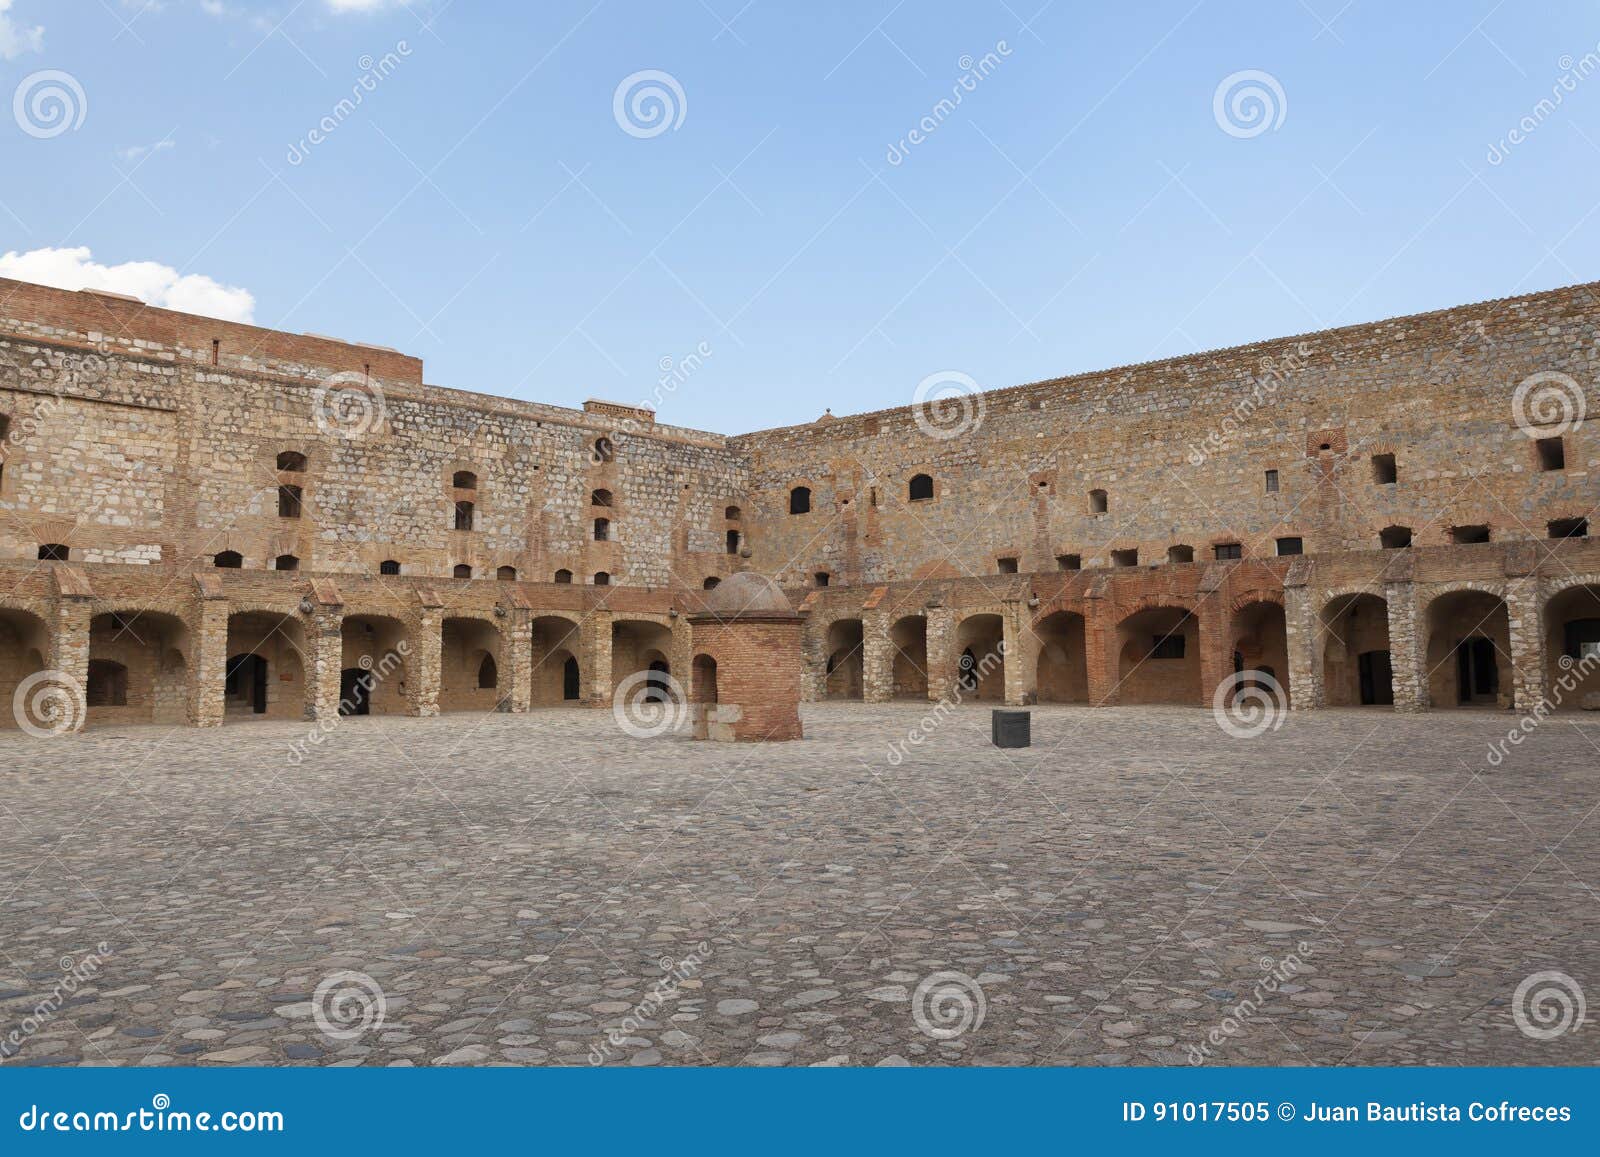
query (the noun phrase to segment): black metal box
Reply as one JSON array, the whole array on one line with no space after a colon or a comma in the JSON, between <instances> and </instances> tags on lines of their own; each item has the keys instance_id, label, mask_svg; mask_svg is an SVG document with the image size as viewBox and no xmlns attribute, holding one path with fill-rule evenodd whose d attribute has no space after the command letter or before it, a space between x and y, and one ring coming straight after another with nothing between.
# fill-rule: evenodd
<instances>
[{"instance_id":1,"label":"black metal box","mask_svg":"<svg viewBox=\"0 0 1600 1157\"><path fill-rule=\"evenodd\" d=\"M1029 747L1031 743L1031 713L1027 711L995 709L992 713L992 741L995 746L1001 748L1022 748Z\"/></svg>"}]
</instances>

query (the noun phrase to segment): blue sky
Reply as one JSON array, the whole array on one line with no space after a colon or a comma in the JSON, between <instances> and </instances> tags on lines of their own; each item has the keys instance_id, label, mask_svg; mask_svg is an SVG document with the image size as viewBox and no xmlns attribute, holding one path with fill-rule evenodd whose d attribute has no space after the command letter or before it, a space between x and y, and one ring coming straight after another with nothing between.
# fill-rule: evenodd
<instances>
[{"instance_id":1,"label":"blue sky","mask_svg":"<svg viewBox=\"0 0 1600 1157\"><path fill-rule=\"evenodd\" d=\"M1600 14L1589 4L1195 3L1094 5L1034 0L812 4L718 0L670 4L188 0L0 0L0 96L31 95L64 72L69 124L30 104L0 120L0 251L6 268L112 280L154 300L251 317L258 324L390 345L425 358L429 382L574 406L589 396L658 403L661 420L731 433L909 402L920 379L950 369L998 386L1589 280L1600 270ZM613 100L623 79L647 69L669 74L673 128L617 120ZM1272 108L1265 123L1215 110L1223 79L1251 69ZM703 350L683 384L660 391L661 367ZM351 111L335 111L387 54L391 64ZM891 162L889 151L927 116L933 128ZM324 117L335 127L305 148Z\"/></svg>"}]
</instances>

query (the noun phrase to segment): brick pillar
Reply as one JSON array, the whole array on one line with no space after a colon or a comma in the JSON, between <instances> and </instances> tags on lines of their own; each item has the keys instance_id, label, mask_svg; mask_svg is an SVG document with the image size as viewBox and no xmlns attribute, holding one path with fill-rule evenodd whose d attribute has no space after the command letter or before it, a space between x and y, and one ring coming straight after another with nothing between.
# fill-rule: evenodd
<instances>
[{"instance_id":1,"label":"brick pillar","mask_svg":"<svg viewBox=\"0 0 1600 1157\"><path fill-rule=\"evenodd\" d=\"M927 637L928 685L927 696L930 701L939 701L951 696L955 690L959 657L956 647L955 613L949 608L941 606L927 609Z\"/></svg>"},{"instance_id":2,"label":"brick pillar","mask_svg":"<svg viewBox=\"0 0 1600 1157\"><path fill-rule=\"evenodd\" d=\"M59 673L59 677L41 685L41 690L47 686L53 694L58 683L69 689L74 700L70 707L70 714L60 715L54 725L61 728L61 735L80 729L86 717L86 697L92 612L90 601L85 598L63 595L56 600L50 639L49 669ZM0 704L0 710L13 710L13 703Z\"/></svg>"},{"instance_id":3,"label":"brick pillar","mask_svg":"<svg viewBox=\"0 0 1600 1157\"><path fill-rule=\"evenodd\" d=\"M587 705L609 706L613 689L611 675L612 661L612 617L609 612L595 611L580 622L578 644L582 701Z\"/></svg>"},{"instance_id":4,"label":"brick pillar","mask_svg":"<svg viewBox=\"0 0 1600 1157\"><path fill-rule=\"evenodd\" d=\"M533 672L532 615L529 609L514 607L508 609L507 617L501 621L501 652L498 665L501 681L499 710L511 713L524 713L531 709Z\"/></svg>"},{"instance_id":5,"label":"brick pillar","mask_svg":"<svg viewBox=\"0 0 1600 1157\"><path fill-rule=\"evenodd\" d=\"M442 616L436 608L423 608L413 621L406 660L407 688L407 713L413 716L435 716L439 714L439 699L442 677Z\"/></svg>"},{"instance_id":6,"label":"brick pillar","mask_svg":"<svg viewBox=\"0 0 1600 1157\"><path fill-rule=\"evenodd\" d=\"M1038 640L1031 627L1032 612L1025 602L1018 600L1009 600L1004 603L1002 617L1004 653L1005 704L1019 706L1036 702Z\"/></svg>"},{"instance_id":7,"label":"brick pillar","mask_svg":"<svg viewBox=\"0 0 1600 1157\"><path fill-rule=\"evenodd\" d=\"M1221 597L1214 595L1201 601L1195 612L1198 622L1198 640L1200 651L1201 694L1200 705L1209 706L1222 682L1233 673L1231 612Z\"/></svg>"},{"instance_id":8,"label":"brick pillar","mask_svg":"<svg viewBox=\"0 0 1600 1157\"><path fill-rule=\"evenodd\" d=\"M889 613L879 610L865 611L862 618L864 635L863 652L864 684L863 697L865 702L889 702L893 697L893 660L894 648L889 634L890 618Z\"/></svg>"},{"instance_id":9,"label":"brick pillar","mask_svg":"<svg viewBox=\"0 0 1600 1157\"><path fill-rule=\"evenodd\" d=\"M190 674L190 720L195 726L206 727L219 726L223 723L229 611L227 601L202 597L192 623L193 653Z\"/></svg>"},{"instance_id":10,"label":"brick pillar","mask_svg":"<svg viewBox=\"0 0 1600 1157\"><path fill-rule=\"evenodd\" d=\"M1547 697L1545 638L1543 629L1542 602L1536 576L1529 575L1509 580L1507 586L1507 603L1512 656L1514 705L1518 711L1529 712Z\"/></svg>"},{"instance_id":11,"label":"brick pillar","mask_svg":"<svg viewBox=\"0 0 1600 1157\"><path fill-rule=\"evenodd\" d=\"M1317 659L1319 648L1319 634L1314 603L1307 586L1285 587L1284 600L1291 711L1321 707L1326 703L1321 666Z\"/></svg>"},{"instance_id":12,"label":"brick pillar","mask_svg":"<svg viewBox=\"0 0 1600 1157\"><path fill-rule=\"evenodd\" d=\"M1092 594L1086 596L1084 602L1085 624L1085 655L1088 702L1094 706L1104 706L1115 702L1118 677L1118 649L1116 643L1116 617L1113 604L1107 599Z\"/></svg>"},{"instance_id":13,"label":"brick pillar","mask_svg":"<svg viewBox=\"0 0 1600 1157\"><path fill-rule=\"evenodd\" d=\"M1387 605L1394 705L1396 711L1411 713L1426 710L1430 705L1427 681L1426 656L1426 631L1419 609L1415 582L1397 582L1385 585Z\"/></svg>"},{"instance_id":14,"label":"brick pillar","mask_svg":"<svg viewBox=\"0 0 1600 1157\"><path fill-rule=\"evenodd\" d=\"M307 653L305 718L314 721L336 721L341 693L342 654L343 648L342 626L343 614L340 607L320 607L313 611L305 623Z\"/></svg>"}]
</instances>

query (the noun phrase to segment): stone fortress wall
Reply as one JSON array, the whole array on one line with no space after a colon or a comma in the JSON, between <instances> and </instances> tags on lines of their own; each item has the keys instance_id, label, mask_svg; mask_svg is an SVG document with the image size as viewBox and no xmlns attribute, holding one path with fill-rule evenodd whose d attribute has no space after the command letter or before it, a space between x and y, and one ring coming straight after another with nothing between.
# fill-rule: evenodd
<instances>
[{"instance_id":1,"label":"stone fortress wall","mask_svg":"<svg viewBox=\"0 0 1600 1157\"><path fill-rule=\"evenodd\" d=\"M806 697L1200 704L1228 681L1271 686L1292 705L1515 706L1523 711L1556 692L1572 707L1600 688L1581 658L1600 619L1600 549L1588 535L1600 446L1585 413L1595 371L1600 287L1589 285L991 392L731 438L656 424L648 412L596 401L577 411L424 385L421 362L388 349L179 315L115 296L0 281L0 697L40 671L63 671L88 688L90 722L326 718L342 709L415 713L602 702L634 671L689 674L697 653L689 622L705 589L744 569L776 577L802 612Z\"/></svg>"}]
</instances>

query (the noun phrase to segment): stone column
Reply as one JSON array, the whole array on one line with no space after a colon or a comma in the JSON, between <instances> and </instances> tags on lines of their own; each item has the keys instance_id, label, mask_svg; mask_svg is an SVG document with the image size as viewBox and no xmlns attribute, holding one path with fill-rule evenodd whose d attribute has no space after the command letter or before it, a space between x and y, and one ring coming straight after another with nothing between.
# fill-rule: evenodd
<instances>
[{"instance_id":1,"label":"stone column","mask_svg":"<svg viewBox=\"0 0 1600 1157\"><path fill-rule=\"evenodd\" d=\"M1508 580L1506 601L1508 610L1510 642L1512 653L1514 707L1521 712L1529 712L1548 696L1545 638L1543 628L1542 603L1537 576L1527 575Z\"/></svg>"},{"instance_id":2,"label":"stone column","mask_svg":"<svg viewBox=\"0 0 1600 1157\"><path fill-rule=\"evenodd\" d=\"M863 697L865 702L882 703L893 699L893 663L894 647L889 634L890 624L888 612L872 610L863 613L863 662L864 676Z\"/></svg>"},{"instance_id":3,"label":"stone column","mask_svg":"<svg viewBox=\"0 0 1600 1157\"><path fill-rule=\"evenodd\" d=\"M193 660L190 675L190 719L194 725L203 727L220 726L224 720L229 607L227 601L202 596L191 624Z\"/></svg>"},{"instance_id":4,"label":"stone column","mask_svg":"<svg viewBox=\"0 0 1600 1157\"><path fill-rule=\"evenodd\" d=\"M1387 604L1394 707L1397 712L1413 713L1425 710L1430 706L1426 661L1426 630L1419 611L1417 590L1415 582L1394 582L1385 585L1385 596Z\"/></svg>"},{"instance_id":5,"label":"stone column","mask_svg":"<svg viewBox=\"0 0 1600 1157\"><path fill-rule=\"evenodd\" d=\"M1116 617L1113 604L1105 598L1090 592L1084 598L1085 630L1085 658L1088 702L1094 706L1104 706L1116 702L1119 659L1116 643Z\"/></svg>"},{"instance_id":6,"label":"stone column","mask_svg":"<svg viewBox=\"0 0 1600 1157\"><path fill-rule=\"evenodd\" d=\"M955 690L959 654L956 648L955 614L950 608L941 606L927 608L927 622L928 700L937 702L951 696Z\"/></svg>"},{"instance_id":7,"label":"stone column","mask_svg":"<svg viewBox=\"0 0 1600 1157\"><path fill-rule=\"evenodd\" d=\"M813 619L807 619L802 626L802 702L814 702L826 699L827 627L818 625Z\"/></svg>"},{"instance_id":8,"label":"stone column","mask_svg":"<svg viewBox=\"0 0 1600 1157\"><path fill-rule=\"evenodd\" d=\"M1291 711L1323 707L1325 702L1321 665L1317 660L1319 638L1314 601L1307 586L1285 587L1284 601Z\"/></svg>"},{"instance_id":9,"label":"stone column","mask_svg":"<svg viewBox=\"0 0 1600 1157\"><path fill-rule=\"evenodd\" d=\"M406 661L408 714L419 717L439 715L439 699L442 677L442 616L437 608L425 608L418 612L412 624L409 652Z\"/></svg>"},{"instance_id":10,"label":"stone column","mask_svg":"<svg viewBox=\"0 0 1600 1157\"><path fill-rule=\"evenodd\" d=\"M56 725L61 727L63 735L73 723L77 731L85 721L87 709L86 702L92 611L90 599L63 595L56 600L50 635L49 669L59 673L58 683L70 689L75 701L71 704L70 713L59 716ZM13 704L0 705L0 710L12 710ZM39 720L46 725L52 720Z\"/></svg>"},{"instance_id":11,"label":"stone column","mask_svg":"<svg viewBox=\"0 0 1600 1157\"><path fill-rule=\"evenodd\" d=\"M531 612L523 608L509 608L505 619L501 620L501 652L498 668L503 683L497 709L510 713L524 713L531 709L533 668Z\"/></svg>"},{"instance_id":12,"label":"stone column","mask_svg":"<svg viewBox=\"0 0 1600 1157\"><path fill-rule=\"evenodd\" d=\"M1023 600L1009 600L1004 603L1002 616L1004 655L1005 703L1013 707L1036 702L1038 640L1031 628L1031 610Z\"/></svg>"},{"instance_id":13,"label":"stone column","mask_svg":"<svg viewBox=\"0 0 1600 1157\"><path fill-rule=\"evenodd\" d=\"M343 617L342 607L320 607L308 615L304 626L307 646L305 719L316 721L331 721L337 719L341 694L342 657L343 649L342 625Z\"/></svg>"},{"instance_id":14,"label":"stone column","mask_svg":"<svg viewBox=\"0 0 1600 1157\"><path fill-rule=\"evenodd\" d=\"M612 662L612 617L609 612L595 611L586 616L580 623L578 645L581 680L581 695L583 703L594 706L609 706L613 689L611 676Z\"/></svg>"},{"instance_id":15,"label":"stone column","mask_svg":"<svg viewBox=\"0 0 1600 1157\"><path fill-rule=\"evenodd\" d=\"M685 703L692 695L694 643L692 627L687 617L680 614L670 618L671 638L669 660L670 676L678 682Z\"/></svg>"}]
</instances>

